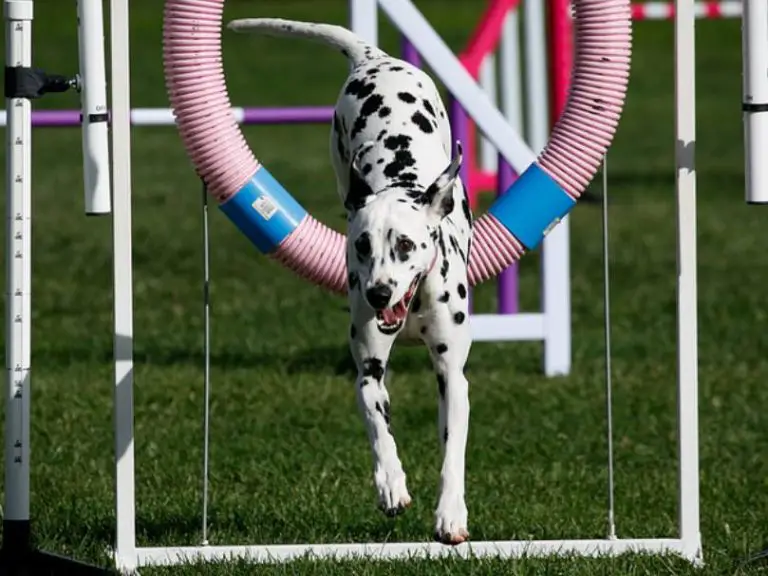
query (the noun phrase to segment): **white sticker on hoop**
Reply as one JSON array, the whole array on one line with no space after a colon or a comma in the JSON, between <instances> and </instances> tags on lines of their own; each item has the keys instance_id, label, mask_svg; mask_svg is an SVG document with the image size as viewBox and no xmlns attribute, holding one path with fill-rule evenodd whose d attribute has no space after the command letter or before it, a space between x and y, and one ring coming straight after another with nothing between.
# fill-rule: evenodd
<instances>
[{"instance_id":1,"label":"white sticker on hoop","mask_svg":"<svg viewBox=\"0 0 768 576\"><path fill-rule=\"evenodd\" d=\"M252 207L267 221L276 213L278 209L277 207L270 197L262 195L252 203Z\"/></svg>"}]
</instances>

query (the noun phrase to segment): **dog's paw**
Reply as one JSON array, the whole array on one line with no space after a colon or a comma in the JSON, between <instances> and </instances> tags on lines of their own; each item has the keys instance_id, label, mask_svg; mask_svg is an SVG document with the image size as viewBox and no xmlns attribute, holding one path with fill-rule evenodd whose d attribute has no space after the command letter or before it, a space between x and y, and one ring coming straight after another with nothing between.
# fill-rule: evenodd
<instances>
[{"instance_id":1,"label":"dog's paw","mask_svg":"<svg viewBox=\"0 0 768 576\"><path fill-rule=\"evenodd\" d=\"M436 519L435 532L434 536L436 540L445 544L453 545L457 545L469 540L469 533L467 527L468 512L463 497L457 496L443 496L440 500L437 510L435 514Z\"/></svg>"},{"instance_id":2,"label":"dog's paw","mask_svg":"<svg viewBox=\"0 0 768 576\"><path fill-rule=\"evenodd\" d=\"M403 472L389 474L383 471L376 474L376 485L379 497L379 508L389 517L397 516L410 506L412 501L406 486L406 478Z\"/></svg>"}]
</instances>

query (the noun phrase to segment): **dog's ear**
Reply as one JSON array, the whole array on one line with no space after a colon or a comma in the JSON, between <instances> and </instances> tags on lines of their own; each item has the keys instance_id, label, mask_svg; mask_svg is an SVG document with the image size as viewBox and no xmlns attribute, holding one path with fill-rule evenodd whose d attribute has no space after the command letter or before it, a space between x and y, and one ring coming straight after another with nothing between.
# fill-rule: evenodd
<instances>
[{"instance_id":1,"label":"dog's ear","mask_svg":"<svg viewBox=\"0 0 768 576\"><path fill-rule=\"evenodd\" d=\"M350 212L356 211L363 207L374 194L374 192L362 176L360 164L361 158L376 144L372 141L367 141L360 146L353 156L350 162L349 175L349 188L344 203L345 208Z\"/></svg>"},{"instance_id":2,"label":"dog's ear","mask_svg":"<svg viewBox=\"0 0 768 576\"><path fill-rule=\"evenodd\" d=\"M458 139L455 143L455 147L453 159L449 165L428 188L425 193L429 214L438 221L441 220L452 212L454 208L453 189L456 182L460 175L460 171L462 163L462 146Z\"/></svg>"}]
</instances>

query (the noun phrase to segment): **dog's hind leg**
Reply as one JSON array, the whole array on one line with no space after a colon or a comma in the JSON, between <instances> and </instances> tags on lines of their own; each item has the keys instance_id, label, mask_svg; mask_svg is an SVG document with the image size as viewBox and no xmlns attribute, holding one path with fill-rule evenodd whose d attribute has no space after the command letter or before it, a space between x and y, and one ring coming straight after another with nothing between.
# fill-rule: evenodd
<instances>
[{"instance_id":1,"label":"dog's hind leg","mask_svg":"<svg viewBox=\"0 0 768 576\"><path fill-rule=\"evenodd\" d=\"M373 458L374 479L379 499L379 507L389 516L399 514L412 502L406 486L406 477L399 458L395 441L390 424L390 402L385 380L385 374L389 356L396 334L385 334L380 331L371 312L353 302L351 306L353 323L350 328L350 346L357 369L356 391L359 409L364 420L370 442Z\"/></svg>"},{"instance_id":2,"label":"dog's hind leg","mask_svg":"<svg viewBox=\"0 0 768 576\"><path fill-rule=\"evenodd\" d=\"M467 519L468 515L465 500L465 453L468 433L469 413L468 381L464 375L464 368L471 345L471 335L468 322L466 301L461 301L459 306L455 308L458 298L453 297L454 302L449 302L436 308L432 322L423 338L428 346L437 377L439 400L439 431L443 454L443 462L440 480L440 492L436 513L435 538L443 543L458 544L468 540Z\"/></svg>"}]
</instances>

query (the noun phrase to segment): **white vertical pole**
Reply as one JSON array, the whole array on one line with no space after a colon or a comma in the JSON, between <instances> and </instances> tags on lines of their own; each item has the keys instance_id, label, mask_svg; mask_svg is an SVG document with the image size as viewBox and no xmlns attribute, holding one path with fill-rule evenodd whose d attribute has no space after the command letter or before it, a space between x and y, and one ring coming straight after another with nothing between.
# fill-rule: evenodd
<instances>
[{"instance_id":1,"label":"white vertical pole","mask_svg":"<svg viewBox=\"0 0 768 576\"><path fill-rule=\"evenodd\" d=\"M539 154L547 143L549 132L549 123L548 116L549 112L547 84L547 62L544 9L544 0L524 0L523 5L523 16L526 65L525 69L527 136L528 143L534 153Z\"/></svg>"},{"instance_id":2,"label":"white vertical pole","mask_svg":"<svg viewBox=\"0 0 768 576\"><path fill-rule=\"evenodd\" d=\"M350 29L365 40L374 45L378 44L378 0L349 0L350 25Z\"/></svg>"},{"instance_id":3,"label":"white vertical pole","mask_svg":"<svg viewBox=\"0 0 768 576\"><path fill-rule=\"evenodd\" d=\"M523 134L525 130L523 119L523 101L521 89L522 76L520 47L519 18L517 10L512 10L507 13L504 21L499 50L499 63L500 93L502 110L509 123L518 133Z\"/></svg>"},{"instance_id":4,"label":"white vertical pole","mask_svg":"<svg viewBox=\"0 0 768 576\"><path fill-rule=\"evenodd\" d=\"M572 347L570 265L569 228L569 218L565 217L544 239L541 250L541 303L545 326L544 371L547 376L568 375L571 369ZM549 112L547 84L546 32L543 0L524 0L524 12L526 75L526 104L527 140L532 150L538 155L546 144L549 136Z\"/></svg>"},{"instance_id":5,"label":"white vertical pole","mask_svg":"<svg viewBox=\"0 0 768 576\"><path fill-rule=\"evenodd\" d=\"M19 522L20 529L24 530L22 523L28 526L30 497L29 474L30 449L29 445L30 417L31 295L31 112L30 100L23 98L6 98L7 123L6 142L6 373L7 378L5 428L5 492L3 522ZM6 0L4 4L6 51L6 67L31 67L33 2L29 0Z\"/></svg>"},{"instance_id":6,"label":"white vertical pole","mask_svg":"<svg viewBox=\"0 0 768 576\"><path fill-rule=\"evenodd\" d=\"M82 141L85 195L85 211L87 215L98 215L107 214L111 212L108 125L108 109L107 102L102 0L77 0L78 25L79 66L82 85L81 91L82 109Z\"/></svg>"},{"instance_id":7,"label":"white vertical pole","mask_svg":"<svg viewBox=\"0 0 768 576\"><path fill-rule=\"evenodd\" d=\"M493 105L496 106L498 102L498 96L496 64L496 57L491 53L485 56L481 63L479 73L479 82L484 91ZM480 167L486 171L495 171L498 166L498 152L485 135L480 134Z\"/></svg>"},{"instance_id":8,"label":"white vertical pole","mask_svg":"<svg viewBox=\"0 0 768 576\"><path fill-rule=\"evenodd\" d=\"M128 0L110 0L112 111L113 187L114 214L113 219L114 325L115 391L116 509L116 541L115 554L120 566L129 567L135 560L135 497L133 409L133 323L132 256L131 177L129 18Z\"/></svg>"},{"instance_id":9,"label":"white vertical pole","mask_svg":"<svg viewBox=\"0 0 768 576\"><path fill-rule=\"evenodd\" d=\"M764 159L768 146L768 2L764 0L743 0L742 38L743 72L743 113L746 169L746 202L751 203L768 204L768 165Z\"/></svg>"},{"instance_id":10,"label":"white vertical pole","mask_svg":"<svg viewBox=\"0 0 768 576\"><path fill-rule=\"evenodd\" d=\"M679 461L679 514L680 536L684 543L686 556L698 557L701 552L699 497L698 414L697 305L697 242L696 209L695 134L695 32L694 0L675 0L675 100L677 219L677 259L678 263L677 306Z\"/></svg>"}]
</instances>

